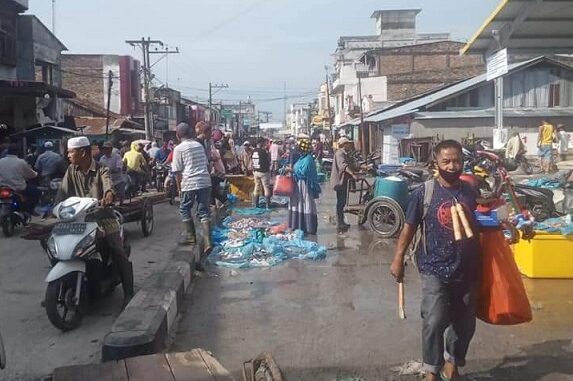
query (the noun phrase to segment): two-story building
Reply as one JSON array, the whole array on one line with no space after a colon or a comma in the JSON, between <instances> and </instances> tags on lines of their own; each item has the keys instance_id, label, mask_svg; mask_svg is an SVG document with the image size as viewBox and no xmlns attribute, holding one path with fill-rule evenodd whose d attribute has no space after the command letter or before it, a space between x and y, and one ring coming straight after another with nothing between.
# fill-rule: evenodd
<instances>
[{"instance_id":1,"label":"two-story building","mask_svg":"<svg viewBox=\"0 0 573 381\"><path fill-rule=\"evenodd\" d=\"M61 99L74 97L74 93L63 89L61 78L61 52L67 49L35 15L21 15L28 7L28 0L0 0L0 125L6 126L0 130L0 134L24 136L36 141L41 140L47 130L38 131L36 127L52 126L51 133L63 132L54 127L62 126L64 121ZM23 132L36 128L32 136Z\"/></svg>"}]
</instances>

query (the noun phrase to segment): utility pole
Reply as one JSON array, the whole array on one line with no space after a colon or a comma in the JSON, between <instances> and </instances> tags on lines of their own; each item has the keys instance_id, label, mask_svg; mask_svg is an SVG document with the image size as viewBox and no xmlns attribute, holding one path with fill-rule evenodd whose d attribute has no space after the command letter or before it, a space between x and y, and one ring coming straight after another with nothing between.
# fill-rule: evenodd
<instances>
[{"instance_id":1,"label":"utility pole","mask_svg":"<svg viewBox=\"0 0 573 381\"><path fill-rule=\"evenodd\" d=\"M287 83L285 80L283 83L283 97L284 105L283 103L284 113L284 125L286 129L287 121L287 95L286 93Z\"/></svg>"},{"instance_id":2,"label":"utility pole","mask_svg":"<svg viewBox=\"0 0 573 381\"><path fill-rule=\"evenodd\" d=\"M52 0L52 32L55 36L56 32L56 0Z\"/></svg>"},{"instance_id":3,"label":"utility pole","mask_svg":"<svg viewBox=\"0 0 573 381\"><path fill-rule=\"evenodd\" d=\"M154 50L149 51L149 54L162 54L163 56L158 60L150 66L150 68L152 67L159 62L164 58L166 58L166 63L167 67L166 72L166 83L165 85L168 89L169 85L168 86L169 78L169 54L179 54L179 50L177 46L174 50L169 50L169 47L166 45L164 50L158 50L157 48Z\"/></svg>"},{"instance_id":4,"label":"utility pole","mask_svg":"<svg viewBox=\"0 0 573 381\"><path fill-rule=\"evenodd\" d=\"M149 37L146 39L142 37L141 40L127 40L126 43L132 46L138 46L142 49L143 64L144 86L143 90L144 94L144 110L145 132L147 140L152 140L154 135L153 126L153 114L151 108L150 91L151 79L152 81L150 58L150 47L156 45L163 47L163 42L159 40L151 40Z\"/></svg>"},{"instance_id":5,"label":"utility pole","mask_svg":"<svg viewBox=\"0 0 573 381\"><path fill-rule=\"evenodd\" d=\"M326 94L327 114L328 122L330 130L332 142L334 143L334 136L333 123L331 115L330 93L330 83L328 73L328 66L325 66L326 76L325 74L326 86Z\"/></svg>"},{"instance_id":6,"label":"utility pole","mask_svg":"<svg viewBox=\"0 0 573 381\"><path fill-rule=\"evenodd\" d=\"M272 115L272 112L261 111L257 111L257 112L259 115L261 114L265 116L266 122L267 124L269 121L269 116ZM259 122L260 120L260 116L259 117Z\"/></svg>"},{"instance_id":7,"label":"utility pole","mask_svg":"<svg viewBox=\"0 0 573 381\"><path fill-rule=\"evenodd\" d=\"M361 149L363 154L366 156L368 151L366 147L366 135L363 130L364 126L364 115L363 111L362 92L362 88L361 75L358 75L358 94L360 105L360 117L359 136L359 140Z\"/></svg>"},{"instance_id":8,"label":"utility pole","mask_svg":"<svg viewBox=\"0 0 573 381\"><path fill-rule=\"evenodd\" d=\"M113 72L109 69L108 76L108 83L107 100L106 121L106 140L110 139L109 138L109 130L110 112L111 94L113 83Z\"/></svg>"},{"instance_id":9,"label":"utility pole","mask_svg":"<svg viewBox=\"0 0 573 381\"><path fill-rule=\"evenodd\" d=\"M209 123L212 124L212 119L213 115L212 110L212 90L215 89L222 89L229 88L229 84L213 84L209 81L209 105L208 103L209 111Z\"/></svg>"}]
</instances>

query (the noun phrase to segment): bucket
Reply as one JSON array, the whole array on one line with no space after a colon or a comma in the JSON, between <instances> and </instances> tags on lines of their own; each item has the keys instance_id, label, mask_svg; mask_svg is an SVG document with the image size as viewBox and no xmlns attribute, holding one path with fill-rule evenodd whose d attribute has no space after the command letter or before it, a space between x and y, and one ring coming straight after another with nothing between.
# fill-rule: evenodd
<instances>
[{"instance_id":1,"label":"bucket","mask_svg":"<svg viewBox=\"0 0 573 381\"><path fill-rule=\"evenodd\" d=\"M375 197L380 197L382 196L390 198L394 200L405 210L407 206L408 198L408 185L406 181L400 178L393 176L382 178L377 178L375 184Z\"/></svg>"}]
</instances>

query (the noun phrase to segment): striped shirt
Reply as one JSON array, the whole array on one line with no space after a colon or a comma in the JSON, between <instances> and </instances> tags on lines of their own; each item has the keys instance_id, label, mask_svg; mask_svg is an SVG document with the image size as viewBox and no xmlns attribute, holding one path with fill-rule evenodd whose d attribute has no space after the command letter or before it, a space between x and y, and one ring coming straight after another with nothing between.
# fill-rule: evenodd
<instances>
[{"instance_id":1,"label":"striped shirt","mask_svg":"<svg viewBox=\"0 0 573 381\"><path fill-rule=\"evenodd\" d=\"M185 139L182 143L175 147L173 154L172 172L182 172L181 191L190 191L207 188L211 187L211 181L208 166L208 160L204 148L199 142L189 139Z\"/></svg>"}]
</instances>

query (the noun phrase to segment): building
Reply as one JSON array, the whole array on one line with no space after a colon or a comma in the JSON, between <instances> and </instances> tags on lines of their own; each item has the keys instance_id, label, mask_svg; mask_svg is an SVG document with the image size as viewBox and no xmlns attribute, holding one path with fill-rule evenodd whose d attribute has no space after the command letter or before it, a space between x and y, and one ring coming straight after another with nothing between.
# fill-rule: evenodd
<instances>
[{"instance_id":1,"label":"building","mask_svg":"<svg viewBox=\"0 0 573 381\"><path fill-rule=\"evenodd\" d=\"M2 136L18 133L18 137L28 138L23 131L35 128L36 134L30 140L39 142L40 131L36 128L46 126L62 126L64 117L61 99L74 97L74 93L63 89L61 77L61 54L66 48L36 16L20 14L28 9L28 0L0 0L0 123L3 127L0 131ZM50 138L52 132L60 130L52 128L44 134L42 138Z\"/></svg>"},{"instance_id":2,"label":"building","mask_svg":"<svg viewBox=\"0 0 573 381\"><path fill-rule=\"evenodd\" d=\"M421 161L425 161L429 153L428 142L434 137L462 140L468 138L476 138L492 140L495 123L494 86L492 81L488 81L485 72L469 79L434 90L398 103L383 110L373 112L365 118L365 123L372 127L371 141L376 143L377 149L382 149L382 158L384 163L397 163L399 156L412 156ZM573 125L573 67L550 57L538 57L529 60L509 65L509 71L504 78L505 90L503 99L505 128L502 132L507 137L512 131L519 132L530 154L535 154L538 127L544 119L556 124L561 123L567 126Z\"/></svg>"},{"instance_id":3,"label":"building","mask_svg":"<svg viewBox=\"0 0 573 381\"><path fill-rule=\"evenodd\" d=\"M110 103L110 111L125 116L136 117L142 115L141 95L142 91L140 76L141 69L139 61L129 56L93 54L67 54L62 56L62 70L63 82L67 88L75 92L79 98L100 107L107 108L109 81L109 73L111 70L112 78Z\"/></svg>"},{"instance_id":4,"label":"building","mask_svg":"<svg viewBox=\"0 0 573 381\"><path fill-rule=\"evenodd\" d=\"M305 134L310 136L312 132L312 116L313 104L305 103L295 103L290 106L290 109L287 115L287 127L290 127L290 133L295 136L297 136L300 134Z\"/></svg>"},{"instance_id":5,"label":"building","mask_svg":"<svg viewBox=\"0 0 573 381\"><path fill-rule=\"evenodd\" d=\"M244 136L250 136L258 134L258 118L256 106L250 99L244 102L219 104L221 110L220 115L219 124L223 125L225 130L233 132L235 136L243 137Z\"/></svg>"},{"instance_id":6,"label":"building","mask_svg":"<svg viewBox=\"0 0 573 381\"><path fill-rule=\"evenodd\" d=\"M335 114L334 119L334 125L340 125L354 118L359 111L361 102L370 102L374 104L383 104L388 101L387 92L387 78L380 74L369 70L368 66L360 63L360 59L366 52L374 49L391 48L445 41L449 40L449 33L417 33L416 26L416 19L421 9L404 9L402 10L379 10L374 12L371 17L375 20L376 34L368 36L344 36L339 38L337 48L335 52L335 74L332 93L336 100L333 105Z\"/></svg>"}]
</instances>

